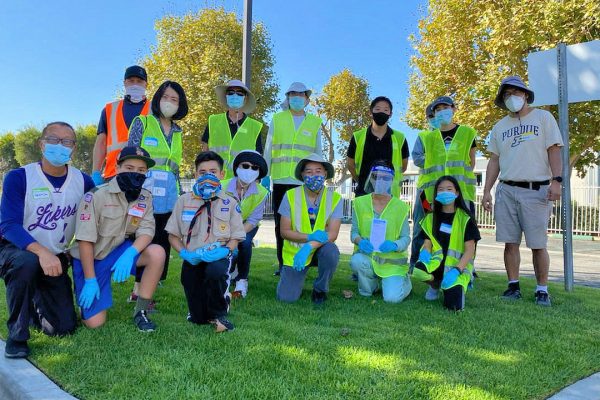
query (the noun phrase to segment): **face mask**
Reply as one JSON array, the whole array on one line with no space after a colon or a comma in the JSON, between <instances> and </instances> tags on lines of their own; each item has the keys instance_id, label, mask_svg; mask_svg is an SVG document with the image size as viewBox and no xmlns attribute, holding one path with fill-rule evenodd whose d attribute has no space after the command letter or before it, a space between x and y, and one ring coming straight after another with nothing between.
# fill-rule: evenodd
<instances>
[{"instance_id":1,"label":"face mask","mask_svg":"<svg viewBox=\"0 0 600 400\"><path fill-rule=\"evenodd\" d=\"M243 106L245 98L245 96L243 96L235 94L230 94L232 95L226 95L226 101L229 108L234 109L239 109Z\"/></svg>"},{"instance_id":2,"label":"face mask","mask_svg":"<svg viewBox=\"0 0 600 400\"><path fill-rule=\"evenodd\" d=\"M43 154L45 159L52 165L56 167L64 166L69 162L71 154L73 149L66 147L59 143L57 144L52 144L46 143L45 145Z\"/></svg>"},{"instance_id":3,"label":"face mask","mask_svg":"<svg viewBox=\"0 0 600 400\"><path fill-rule=\"evenodd\" d=\"M325 180L325 177L320 175L310 176L307 175L303 177L303 179L304 183L308 189L314 192L318 192L323 188Z\"/></svg>"},{"instance_id":4,"label":"face mask","mask_svg":"<svg viewBox=\"0 0 600 400\"><path fill-rule=\"evenodd\" d=\"M305 98L300 96L293 96L289 97L289 105L292 110L296 111L300 111L304 109L305 105Z\"/></svg>"},{"instance_id":5,"label":"face mask","mask_svg":"<svg viewBox=\"0 0 600 400\"><path fill-rule=\"evenodd\" d=\"M435 115L436 120L438 121L440 125L449 125L452 121L453 113L452 109L448 108L449 109L444 109L436 112Z\"/></svg>"},{"instance_id":6,"label":"face mask","mask_svg":"<svg viewBox=\"0 0 600 400\"><path fill-rule=\"evenodd\" d=\"M436 194L435 200L439 202L443 205L448 205L453 203L458 196L454 193L450 192L440 192Z\"/></svg>"},{"instance_id":7,"label":"face mask","mask_svg":"<svg viewBox=\"0 0 600 400\"><path fill-rule=\"evenodd\" d=\"M196 196L201 198L205 200L209 200L218 194L221 190L221 186L219 178L213 174L207 173L197 178L196 182L192 188L193 192Z\"/></svg>"},{"instance_id":8,"label":"face mask","mask_svg":"<svg viewBox=\"0 0 600 400\"><path fill-rule=\"evenodd\" d=\"M167 118L171 118L177 111L178 110L178 106L174 104L169 101L161 101L160 104L160 110L163 116Z\"/></svg>"},{"instance_id":9,"label":"face mask","mask_svg":"<svg viewBox=\"0 0 600 400\"><path fill-rule=\"evenodd\" d=\"M511 112L516 113L520 111L523 107L525 103L525 101L523 97L514 95L510 95L507 99L504 100L505 105Z\"/></svg>"},{"instance_id":10,"label":"face mask","mask_svg":"<svg viewBox=\"0 0 600 400\"><path fill-rule=\"evenodd\" d=\"M137 85L131 85L125 87L125 94L129 96L130 96L130 101L134 103L138 103L142 101L145 95L146 90L143 86Z\"/></svg>"},{"instance_id":11,"label":"face mask","mask_svg":"<svg viewBox=\"0 0 600 400\"><path fill-rule=\"evenodd\" d=\"M376 112L378 113L373 113L373 121L374 121L376 125L381 126L385 125L388 121L390 117L391 116L386 113L382 112Z\"/></svg>"},{"instance_id":12,"label":"face mask","mask_svg":"<svg viewBox=\"0 0 600 400\"><path fill-rule=\"evenodd\" d=\"M249 168L250 169L245 169L241 167L238 167L236 171L237 175L240 180L246 184L249 184L253 182L258 178L260 171L256 170L256 171Z\"/></svg>"},{"instance_id":13,"label":"face mask","mask_svg":"<svg viewBox=\"0 0 600 400\"><path fill-rule=\"evenodd\" d=\"M373 189L374 187L373 192L375 194L382 195L391 194L391 187L393 182L392 179L374 179L373 181L372 179Z\"/></svg>"},{"instance_id":14,"label":"face mask","mask_svg":"<svg viewBox=\"0 0 600 400\"><path fill-rule=\"evenodd\" d=\"M119 188L123 191L128 202L135 201L139 196L143 185L146 178L145 174L134 172L121 172L116 175L116 181L119 186Z\"/></svg>"}]
</instances>

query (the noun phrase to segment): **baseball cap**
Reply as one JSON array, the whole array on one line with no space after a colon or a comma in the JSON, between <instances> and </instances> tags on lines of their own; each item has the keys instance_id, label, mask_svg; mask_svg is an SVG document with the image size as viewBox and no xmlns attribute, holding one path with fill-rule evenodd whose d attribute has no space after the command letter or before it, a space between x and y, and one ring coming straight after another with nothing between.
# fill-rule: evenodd
<instances>
[{"instance_id":1,"label":"baseball cap","mask_svg":"<svg viewBox=\"0 0 600 400\"><path fill-rule=\"evenodd\" d=\"M147 75L146 71L143 67L136 65L127 68L124 75L124 79L127 79L131 77L137 77L142 79L147 82Z\"/></svg>"},{"instance_id":2,"label":"baseball cap","mask_svg":"<svg viewBox=\"0 0 600 400\"><path fill-rule=\"evenodd\" d=\"M431 110L435 110L437 106L442 104L451 106L455 106L455 104L452 98L448 96L441 96L437 98L431 103Z\"/></svg>"},{"instance_id":3,"label":"baseball cap","mask_svg":"<svg viewBox=\"0 0 600 400\"><path fill-rule=\"evenodd\" d=\"M123 148L120 153L117 162L119 164L124 161L128 159L138 159L146 162L148 168L152 168L156 164L154 160L152 159L147 151L141 147L137 146L128 146Z\"/></svg>"}]
</instances>

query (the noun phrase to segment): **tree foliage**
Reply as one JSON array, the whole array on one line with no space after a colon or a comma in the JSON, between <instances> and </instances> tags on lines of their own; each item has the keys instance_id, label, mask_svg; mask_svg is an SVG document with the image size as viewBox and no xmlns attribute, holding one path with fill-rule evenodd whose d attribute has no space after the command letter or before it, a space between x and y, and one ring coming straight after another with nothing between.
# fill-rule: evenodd
<instances>
[{"instance_id":1,"label":"tree foliage","mask_svg":"<svg viewBox=\"0 0 600 400\"><path fill-rule=\"evenodd\" d=\"M15 157L15 136L11 133L7 133L0 136L0 174L4 175L3 174L10 170L18 167L19 165Z\"/></svg>"},{"instance_id":2,"label":"tree foliage","mask_svg":"<svg viewBox=\"0 0 600 400\"><path fill-rule=\"evenodd\" d=\"M96 126L92 124L88 125L75 127L77 142L77 147L72 157L72 162L75 167L88 174L90 174L92 169L92 165L93 149L96 137Z\"/></svg>"},{"instance_id":3,"label":"tree foliage","mask_svg":"<svg viewBox=\"0 0 600 400\"><path fill-rule=\"evenodd\" d=\"M411 37L416 53L411 60L412 73L409 80L410 90L409 107L405 118L408 124L414 127L425 128L424 110L427 104L439 95L453 95L458 106L457 121L473 126L484 139L493 126L506 112L494 106L493 101L501 79L509 75L519 75L526 79L527 72L526 57L531 52L553 48L559 43L573 44L598 39L600 35L600 2L596 0L524 0L518 1L506 0L488 1L466 0L430 0L427 16L419 21L419 37ZM581 173L587 165L599 164L600 160L600 102L587 102L570 105L571 164ZM556 116L556 106L547 108Z\"/></svg>"},{"instance_id":4,"label":"tree foliage","mask_svg":"<svg viewBox=\"0 0 600 400\"><path fill-rule=\"evenodd\" d=\"M14 142L15 150L15 158L19 164L21 166L41 160L41 151L39 143L39 140L41 136L41 131L35 127L30 126L18 132L15 136Z\"/></svg>"},{"instance_id":5,"label":"tree foliage","mask_svg":"<svg viewBox=\"0 0 600 400\"><path fill-rule=\"evenodd\" d=\"M190 13L183 16L166 16L156 22L157 44L143 63L148 72L150 94L165 80L174 80L181 84L186 92L189 108L188 116L180 122L183 129L184 152L182 171L190 175L195 157L199 150L201 136L207 123L209 115L224 111L215 96L214 87L231 79L242 79L242 23L233 12L227 12L223 9L204 9L196 13ZM274 60L270 38L264 26L259 23L253 25L252 40L252 56L251 89L258 101L257 108L253 113L254 118L262 120L267 112L273 109L279 88L274 79Z\"/></svg>"},{"instance_id":6,"label":"tree foliage","mask_svg":"<svg viewBox=\"0 0 600 400\"><path fill-rule=\"evenodd\" d=\"M369 85L366 79L356 76L349 69L345 69L339 73L332 76L323 88L322 93L315 97L313 101L317 114L325 121L322 129L324 149L330 162L334 162L337 154L340 158L340 162L335 163L338 174L338 181L342 181L350 177L347 166L346 154L350 139L355 131L365 127L370 123L369 106Z\"/></svg>"}]
</instances>

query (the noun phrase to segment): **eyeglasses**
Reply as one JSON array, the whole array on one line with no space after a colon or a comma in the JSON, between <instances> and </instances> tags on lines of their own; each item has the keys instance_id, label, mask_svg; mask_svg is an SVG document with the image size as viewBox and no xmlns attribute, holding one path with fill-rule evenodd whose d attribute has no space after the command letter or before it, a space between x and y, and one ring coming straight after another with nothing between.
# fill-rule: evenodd
<instances>
[{"instance_id":1,"label":"eyeglasses","mask_svg":"<svg viewBox=\"0 0 600 400\"><path fill-rule=\"evenodd\" d=\"M62 144L67 147L72 147L76 144L76 140L70 139L60 139L56 137L52 136L48 136L41 139L48 143L53 145L61 143Z\"/></svg>"},{"instance_id":2,"label":"eyeglasses","mask_svg":"<svg viewBox=\"0 0 600 400\"><path fill-rule=\"evenodd\" d=\"M240 166L241 167L244 169L251 169L255 171L259 170L259 166L254 165L249 163L241 163Z\"/></svg>"},{"instance_id":3,"label":"eyeglasses","mask_svg":"<svg viewBox=\"0 0 600 400\"><path fill-rule=\"evenodd\" d=\"M227 90L226 93L226 95L234 95L245 96L245 92L241 90Z\"/></svg>"}]
</instances>

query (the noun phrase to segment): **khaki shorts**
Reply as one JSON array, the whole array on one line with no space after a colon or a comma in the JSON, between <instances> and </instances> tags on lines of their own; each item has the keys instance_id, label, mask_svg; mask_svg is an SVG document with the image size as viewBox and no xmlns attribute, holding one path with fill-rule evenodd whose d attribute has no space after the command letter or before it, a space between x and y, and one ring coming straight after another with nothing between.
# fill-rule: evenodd
<instances>
[{"instance_id":1,"label":"khaki shorts","mask_svg":"<svg viewBox=\"0 0 600 400\"><path fill-rule=\"evenodd\" d=\"M547 230L553 203L547 199L549 185L541 186L539 190L535 190L507 185L500 182L497 186L494 209L496 224L496 240L499 242L520 244L523 232L525 236L526 246L531 249L541 249L547 247Z\"/></svg>"}]
</instances>

